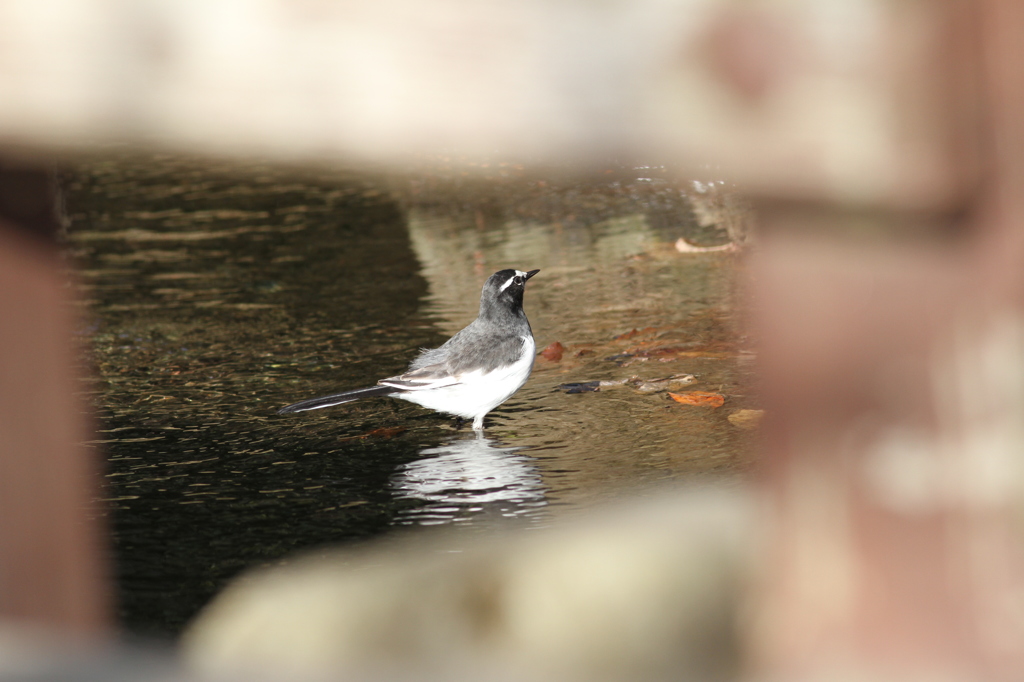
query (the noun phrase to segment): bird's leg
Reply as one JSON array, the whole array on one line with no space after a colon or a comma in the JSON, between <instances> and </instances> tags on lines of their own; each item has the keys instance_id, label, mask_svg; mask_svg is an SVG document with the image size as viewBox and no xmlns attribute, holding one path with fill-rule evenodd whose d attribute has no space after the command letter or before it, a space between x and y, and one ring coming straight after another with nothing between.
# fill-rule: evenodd
<instances>
[{"instance_id":1,"label":"bird's leg","mask_svg":"<svg viewBox=\"0 0 1024 682\"><path fill-rule=\"evenodd\" d=\"M472 428L476 431L482 432L484 427L483 426L484 416L482 415L475 418L473 422Z\"/></svg>"},{"instance_id":2,"label":"bird's leg","mask_svg":"<svg viewBox=\"0 0 1024 682\"><path fill-rule=\"evenodd\" d=\"M461 417L455 416L453 423L453 428L458 431L462 429L462 428L468 420Z\"/></svg>"}]
</instances>

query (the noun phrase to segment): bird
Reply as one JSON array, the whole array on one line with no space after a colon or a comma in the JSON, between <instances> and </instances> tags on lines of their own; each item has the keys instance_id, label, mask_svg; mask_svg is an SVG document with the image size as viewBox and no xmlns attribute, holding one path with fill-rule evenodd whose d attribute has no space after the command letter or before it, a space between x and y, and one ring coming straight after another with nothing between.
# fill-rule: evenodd
<instances>
[{"instance_id":1,"label":"bird","mask_svg":"<svg viewBox=\"0 0 1024 682\"><path fill-rule=\"evenodd\" d=\"M526 382L532 371L536 350L532 330L523 307L523 297L527 281L539 272L503 269L490 276L482 286L479 313L476 319L437 348L423 350L411 363L405 373L379 380L378 385L305 400L280 408L278 415L331 407L366 398L385 396L404 400L463 419L472 419L472 429L482 433L485 415L516 393Z\"/></svg>"}]
</instances>

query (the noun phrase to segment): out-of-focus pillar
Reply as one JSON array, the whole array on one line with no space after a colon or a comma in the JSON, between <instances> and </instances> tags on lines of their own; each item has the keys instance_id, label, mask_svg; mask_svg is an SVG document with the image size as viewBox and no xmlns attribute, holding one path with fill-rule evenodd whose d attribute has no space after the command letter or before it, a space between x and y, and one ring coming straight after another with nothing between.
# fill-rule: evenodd
<instances>
[{"instance_id":1,"label":"out-of-focus pillar","mask_svg":"<svg viewBox=\"0 0 1024 682\"><path fill-rule=\"evenodd\" d=\"M1024 61L1024 4L1011 0L986 0L980 3L984 34L982 49L984 92L989 111L986 142L990 159L990 171L985 188L983 210L979 218L980 227L986 232L983 247L979 252L982 262L979 266L989 287L996 294L1019 309L1024 308L1024 117L1024 80L1020 76L1020 68Z\"/></svg>"},{"instance_id":2,"label":"out-of-focus pillar","mask_svg":"<svg viewBox=\"0 0 1024 682\"><path fill-rule=\"evenodd\" d=\"M825 202L762 202L764 240L753 260L754 324L762 342L765 393L770 415L762 483L773 523L759 610L752 629L753 658L761 675L775 679L1017 679L1024 666L1024 326L1024 86L1018 71L1024 57L1024 6L1011 0L991 0L979 3L944 3L953 10L948 52L935 64L947 78L945 119L974 125L949 124L949 129L982 133L959 142L967 157L980 159L980 185L966 185L962 197L937 196L912 213L894 208L842 206Z\"/></svg>"},{"instance_id":3,"label":"out-of-focus pillar","mask_svg":"<svg viewBox=\"0 0 1024 682\"><path fill-rule=\"evenodd\" d=\"M56 248L57 196L51 174L0 162L0 619L19 624L39 626L76 635L99 635L109 628L111 612L104 542L95 516L98 487L97 464L84 446L91 428L80 393L73 343L75 318L65 269Z\"/></svg>"}]
</instances>

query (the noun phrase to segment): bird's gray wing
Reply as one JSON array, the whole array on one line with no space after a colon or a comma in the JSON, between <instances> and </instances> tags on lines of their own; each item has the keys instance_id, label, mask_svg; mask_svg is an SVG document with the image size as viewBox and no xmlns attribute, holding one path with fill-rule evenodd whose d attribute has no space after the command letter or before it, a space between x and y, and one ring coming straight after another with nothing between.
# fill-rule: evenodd
<instances>
[{"instance_id":1,"label":"bird's gray wing","mask_svg":"<svg viewBox=\"0 0 1024 682\"><path fill-rule=\"evenodd\" d=\"M446 368L444 364L438 363L411 370L401 375L380 380L377 384L407 391L414 391L441 388L459 383L459 378L454 375Z\"/></svg>"}]
</instances>

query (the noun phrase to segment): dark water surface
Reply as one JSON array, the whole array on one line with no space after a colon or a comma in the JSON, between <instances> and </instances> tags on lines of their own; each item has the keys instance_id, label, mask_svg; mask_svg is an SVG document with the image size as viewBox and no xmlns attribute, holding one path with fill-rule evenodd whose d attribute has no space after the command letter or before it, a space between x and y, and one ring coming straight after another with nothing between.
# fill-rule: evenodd
<instances>
[{"instance_id":1,"label":"dark water surface","mask_svg":"<svg viewBox=\"0 0 1024 682\"><path fill-rule=\"evenodd\" d=\"M390 179L209 164L168 158L135 158L83 166L68 179L69 248L78 266L93 399L101 419L98 447L107 461L107 488L123 620L129 631L173 636L227 580L246 567L275 562L295 550L377 536L393 528L453 524L483 529L499 518L543 524L554 509L574 510L650 482L743 471L751 436L728 421L728 414L749 406L747 356L735 331L735 257L724 254L679 254L671 245L680 235L700 243L722 242L730 208L637 169L618 170L610 177L572 182L533 178L509 165L470 179L440 166L432 173ZM276 408L302 398L365 385L402 370L420 347L436 345L475 316L480 286L488 274L505 267L542 270L527 291L526 306L540 350L557 340L567 349L557 362L540 358L528 386L488 418L487 439L454 430L449 419L400 401L379 399L299 415L277 416ZM662 394L643 394L627 386L570 396L556 387L567 382L661 377L680 373L697 375L690 388L724 394L727 404L717 409L679 405Z\"/></svg>"}]
</instances>

